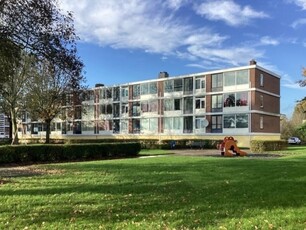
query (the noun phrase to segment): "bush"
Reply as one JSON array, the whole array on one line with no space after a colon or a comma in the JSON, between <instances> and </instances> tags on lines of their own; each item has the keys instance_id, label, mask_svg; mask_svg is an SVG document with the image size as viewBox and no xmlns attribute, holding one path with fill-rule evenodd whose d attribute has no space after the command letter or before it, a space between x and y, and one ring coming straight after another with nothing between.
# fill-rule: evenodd
<instances>
[{"instance_id":1,"label":"bush","mask_svg":"<svg viewBox=\"0 0 306 230\"><path fill-rule=\"evenodd\" d=\"M97 143L93 144L82 144L60 145L62 144L54 145L30 145L8 146L0 146L0 164L17 163L30 163L49 162L70 161L93 160L122 157L128 157L137 156L141 149L140 143L118 143L114 144L108 143Z\"/></svg>"},{"instance_id":2,"label":"bush","mask_svg":"<svg viewBox=\"0 0 306 230\"><path fill-rule=\"evenodd\" d=\"M269 140L252 140L251 142L251 146L250 148L251 152L259 153L267 151L274 151L287 149L287 142L282 140L277 140L273 141Z\"/></svg>"}]
</instances>

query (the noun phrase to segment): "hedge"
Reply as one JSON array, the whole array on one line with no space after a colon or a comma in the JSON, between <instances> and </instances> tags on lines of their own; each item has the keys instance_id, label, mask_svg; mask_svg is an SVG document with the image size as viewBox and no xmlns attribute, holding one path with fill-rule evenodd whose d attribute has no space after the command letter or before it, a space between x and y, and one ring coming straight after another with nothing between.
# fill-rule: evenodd
<instances>
[{"instance_id":1,"label":"hedge","mask_svg":"<svg viewBox=\"0 0 306 230\"><path fill-rule=\"evenodd\" d=\"M287 143L286 141L280 140L253 140L252 139L250 148L251 152L260 153L267 151L274 151L287 149L288 144Z\"/></svg>"},{"instance_id":2,"label":"hedge","mask_svg":"<svg viewBox=\"0 0 306 230\"><path fill-rule=\"evenodd\" d=\"M28 145L6 146L0 146L0 164L7 164L12 163L21 164L47 162L75 161L88 160L95 160L112 158L125 157L132 157L137 156L141 149L141 145L138 143L93 143L91 144L71 144L45 145L47 144L39 145Z\"/></svg>"}]
</instances>

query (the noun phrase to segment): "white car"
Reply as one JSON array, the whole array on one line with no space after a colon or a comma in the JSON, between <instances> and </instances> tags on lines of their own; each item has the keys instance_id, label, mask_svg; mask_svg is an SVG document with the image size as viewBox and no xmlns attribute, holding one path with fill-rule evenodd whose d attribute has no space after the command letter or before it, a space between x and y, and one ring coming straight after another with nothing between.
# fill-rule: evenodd
<instances>
[{"instance_id":1,"label":"white car","mask_svg":"<svg viewBox=\"0 0 306 230\"><path fill-rule=\"evenodd\" d=\"M297 137L290 137L288 140L288 144L301 144L301 140Z\"/></svg>"}]
</instances>

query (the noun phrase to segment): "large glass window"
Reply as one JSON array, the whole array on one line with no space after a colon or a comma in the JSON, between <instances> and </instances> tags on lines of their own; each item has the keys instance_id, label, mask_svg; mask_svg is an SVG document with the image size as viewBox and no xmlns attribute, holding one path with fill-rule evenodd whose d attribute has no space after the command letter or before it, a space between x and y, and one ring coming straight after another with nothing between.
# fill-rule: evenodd
<instances>
[{"instance_id":1,"label":"large glass window","mask_svg":"<svg viewBox=\"0 0 306 230\"><path fill-rule=\"evenodd\" d=\"M147 131L151 131L153 132L157 131L158 127L158 119L156 118L143 118L145 119L141 119L140 128L141 126L141 131L143 132Z\"/></svg>"},{"instance_id":2,"label":"large glass window","mask_svg":"<svg viewBox=\"0 0 306 230\"><path fill-rule=\"evenodd\" d=\"M212 111L214 112L218 111L222 111L223 105L223 97L220 93L219 95L213 95L212 98Z\"/></svg>"},{"instance_id":3,"label":"large glass window","mask_svg":"<svg viewBox=\"0 0 306 230\"><path fill-rule=\"evenodd\" d=\"M173 80L168 80L164 81L164 91L168 93L173 92L174 86L174 84Z\"/></svg>"},{"instance_id":4,"label":"large glass window","mask_svg":"<svg viewBox=\"0 0 306 230\"><path fill-rule=\"evenodd\" d=\"M183 90L183 86L182 79L175 79L174 82L174 90L175 92L182 91Z\"/></svg>"},{"instance_id":5,"label":"large glass window","mask_svg":"<svg viewBox=\"0 0 306 230\"><path fill-rule=\"evenodd\" d=\"M213 116L211 117L211 121L212 133L221 133L222 131L222 115L216 115L218 116Z\"/></svg>"},{"instance_id":6,"label":"large glass window","mask_svg":"<svg viewBox=\"0 0 306 230\"><path fill-rule=\"evenodd\" d=\"M173 109L173 104L174 106L173 99L165 99L164 102L164 110L167 111L172 111Z\"/></svg>"},{"instance_id":7,"label":"large glass window","mask_svg":"<svg viewBox=\"0 0 306 230\"><path fill-rule=\"evenodd\" d=\"M164 128L167 130L181 130L182 128L182 118L180 117L165 117L164 120Z\"/></svg>"},{"instance_id":8,"label":"large glass window","mask_svg":"<svg viewBox=\"0 0 306 230\"><path fill-rule=\"evenodd\" d=\"M140 133L140 119L133 119L132 122L132 132L135 133Z\"/></svg>"},{"instance_id":9,"label":"large glass window","mask_svg":"<svg viewBox=\"0 0 306 230\"><path fill-rule=\"evenodd\" d=\"M181 110L181 99L174 99L174 110Z\"/></svg>"},{"instance_id":10,"label":"large glass window","mask_svg":"<svg viewBox=\"0 0 306 230\"><path fill-rule=\"evenodd\" d=\"M248 92L238 92L240 93L236 93L236 106L248 106Z\"/></svg>"},{"instance_id":11,"label":"large glass window","mask_svg":"<svg viewBox=\"0 0 306 230\"><path fill-rule=\"evenodd\" d=\"M224 75L224 86L231 86L235 85L235 72L225 72Z\"/></svg>"},{"instance_id":12,"label":"large glass window","mask_svg":"<svg viewBox=\"0 0 306 230\"><path fill-rule=\"evenodd\" d=\"M236 128L248 128L248 114L237 114L236 117Z\"/></svg>"},{"instance_id":13,"label":"large glass window","mask_svg":"<svg viewBox=\"0 0 306 230\"><path fill-rule=\"evenodd\" d=\"M143 83L145 84L141 84L141 95L145 95L149 93L148 84L149 83Z\"/></svg>"},{"instance_id":14,"label":"large glass window","mask_svg":"<svg viewBox=\"0 0 306 230\"><path fill-rule=\"evenodd\" d=\"M115 103L114 105L113 103L113 117L119 117L120 115L120 104L119 103Z\"/></svg>"},{"instance_id":15,"label":"large glass window","mask_svg":"<svg viewBox=\"0 0 306 230\"><path fill-rule=\"evenodd\" d=\"M185 95L190 94L194 93L193 92L193 78L189 77L191 78L185 78L184 81L184 93Z\"/></svg>"},{"instance_id":16,"label":"large glass window","mask_svg":"<svg viewBox=\"0 0 306 230\"><path fill-rule=\"evenodd\" d=\"M138 102L133 102L132 107L132 115L135 116L140 116L140 103Z\"/></svg>"},{"instance_id":17,"label":"large glass window","mask_svg":"<svg viewBox=\"0 0 306 230\"><path fill-rule=\"evenodd\" d=\"M152 82L150 83L149 84L149 93L152 94L157 94L157 83L156 82Z\"/></svg>"},{"instance_id":18,"label":"large glass window","mask_svg":"<svg viewBox=\"0 0 306 230\"><path fill-rule=\"evenodd\" d=\"M236 122L235 115L224 115L224 128L236 128Z\"/></svg>"},{"instance_id":19,"label":"large glass window","mask_svg":"<svg viewBox=\"0 0 306 230\"><path fill-rule=\"evenodd\" d=\"M120 101L120 88L119 87L115 87L114 89L113 87L113 100L116 101Z\"/></svg>"},{"instance_id":20,"label":"large glass window","mask_svg":"<svg viewBox=\"0 0 306 230\"><path fill-rule=\"evenodd\" d=\"M227 93L229 94L224 94L224 107L234 107L235 105L235 100L236 102L235 97L235 93Z\"/></svg>"},{"instance_id":21,"label":"large glass window","mask_svg":"<svg viewBox=\"0 0 306 230\"><path fill-rule=\"evenodd\" d=\"M224 115L224 128L248 128L248 114L230 114L228 115Z\"/></svg>"},{"instance_id":22,"label":"large glass window","mask_svg":"<svg viewBox=\"0 0 306 230\"><path fill-rule=\"evenodd\" d=\"M221 73L219 74L213 74L212 77L212 91L221 91L223 86L223 74Z\"/></svg>"},{"instance_id":23,"label":"large glass window","mask_svg":"<svg viewBox=\"0 0 306 230\"><path fill-rule=\"evenodd\" d=\"M184 99L184 114L189 114L193 113L193 98L191 97L187 97L185 98Z\"/></svg>"},{"instance_id":24,"label":"large glass window","mask_svg":"<svg viewBox=\"0 0 306 230\"><path fill-rule=\"evenodd\" d=\"M241 71L237 71L236 74L237 74L236 79L237 77L236 81L236 84L239 85L244 84L248 84L249 82L249 70L239 70Z\"/></svg>"},{"instance_id":25,"label":"large glass window","mask_svg":"<svg viewBox=\"0 0 306 230\"><path fill-rule=\"evenodd\" d=\"M183 132L186 133L193 133L193 117L191 116L187 116L189 117L184 117L184 128Z\"/></svg>"},{"instance_id":26,"label":"large glass window","mask_svg":"<svg viewBox=\"0 0 306 230\"><path fill-rule=\"evenodd\" d=\"M133 85L133 99L138 99L140 95L140 85Z\"/></svg>"}]
</instances>

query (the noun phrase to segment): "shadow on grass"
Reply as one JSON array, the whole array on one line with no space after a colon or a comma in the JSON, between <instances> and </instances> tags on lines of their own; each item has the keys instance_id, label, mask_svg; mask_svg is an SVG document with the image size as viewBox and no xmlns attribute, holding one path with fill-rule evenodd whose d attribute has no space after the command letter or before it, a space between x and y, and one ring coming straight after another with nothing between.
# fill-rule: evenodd
<instances>
[{"instance_id":1,"label":"shadow on grass","mask_svg":"<svg viewBox=\"0 0 306 230\"><path fill-rule=\"evenodd\" d=\"M108 162L89 162L78 164L52 165L51 167L65 169L67 173L53 180L53 175L32 181L26 178L17 182L29 184L15 188L13 192L9 189L0 190L1 197L25 197L24 204L19 204L15 209L15 215L23 215L24 221L31 218L25 205L30 204L41 212L35 220L38 223L42 221L56 222L74 218L84 219L88 222L95 222L98 218L101 223L111 226L115 223L138 221L165 221L169 223L174 223L173 227L202 228L208 225L214 226L228 218L243 219L253 218L267 211L305 208L306 203L304 189L306 185L306 174L305 159L297 158L293 160L277 159L270 160L244 159L212 159L178 157L162 158L135 160L127 160ZM45 204L41 201L35 203L35 197L45 196L49 203Z\"/></svg>"}]
</instances>

